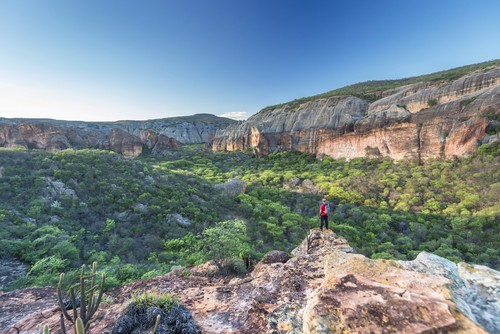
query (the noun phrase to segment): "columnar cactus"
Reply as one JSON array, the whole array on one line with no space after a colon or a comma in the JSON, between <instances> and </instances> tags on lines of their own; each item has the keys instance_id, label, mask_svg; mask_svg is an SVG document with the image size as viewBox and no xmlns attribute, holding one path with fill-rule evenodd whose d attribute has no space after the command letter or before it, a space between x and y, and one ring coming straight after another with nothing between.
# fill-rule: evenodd
<instances>
[{"instance_id":1,"label":"columnar cactus","mask_svg":"<svg viewBox=\"0 0 500 334\"><path fill-rule=\"evenodd\" d=\"M153 329L152 334L155 334L157 330L161 320L161 316L159 313L156 318L155 324Z\"/></svg>"},{"instance_id":2,"label":"columnar cactus","mask_svg":"<svg viewBox=\"0 0 500 334\"><path fill-rule=\"evenodd\" d=\"M77 318L75 324L75 333L78 334L85 334L85 331L83 323L81 319L82 318ZM43 326L42 334L51 334L48 324ZM64 323L61 327L63 333L67 333L66 332L65 328ZM61 314L61 321L63 324L63 319Z\"/></svg>"},{"instance_id":3,"label":"columnar cactus","mask_svg":"<svg viewBox=\"0 0 500 334\"><path fill-rule=\"evenodd\" d=\"M58 286L58 302L62 312L61 319L61 330L63 334L66 334L66 330L64 322L64 317L74 325L76 334L83 334L87 333L92 318L96 312L101 301L105 280L105 273L102 274L100 284L96 284L96 278L97 274L95 268L97 263L93 262L90 275L85 275L85 265L82 265L82 268L80 278L80 282L70 287L69 290L71 301L71 305L73 309L72 315L69 314L63 299L62 285L64 278L64 273L61 274ZM86 286L90 281L90 286ZM80 311L78 315L78 307Z\"/></svg>"}]
</instances>

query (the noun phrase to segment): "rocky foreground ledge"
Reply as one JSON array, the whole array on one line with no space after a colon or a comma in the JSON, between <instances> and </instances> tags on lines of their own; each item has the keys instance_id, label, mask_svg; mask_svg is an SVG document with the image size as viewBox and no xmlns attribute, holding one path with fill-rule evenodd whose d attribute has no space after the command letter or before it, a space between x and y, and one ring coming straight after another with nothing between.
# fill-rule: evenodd
<instances>
[{"instance_id":1,"label":"rocky foreground ledge","mask_svg":"<svg viewBox=\"0 0 500 334\"><path fill-rule=\"evenodd\" d=\"M109 333L132 295L144 292L171 293L190 310L202 333L489 333L500 333L500 273L484 266L457 264L431 254L422 253L413 261L372 260L353 252L347 242L330 231L324 232L314 229L298 248L294 250L291 258L282 252L271 251L246 277L214 277L206 274L209 264L193 268L189 277L173 272L157 278L135 282L107 294L108 300L114 300L111 304L102 304L97 319L91 327L91 333ZM54 289L32 288L0 294L0 334L40 333L42 324L49 324L54 333L58 328L59 315Z\"/></svg>"}]
</instances>

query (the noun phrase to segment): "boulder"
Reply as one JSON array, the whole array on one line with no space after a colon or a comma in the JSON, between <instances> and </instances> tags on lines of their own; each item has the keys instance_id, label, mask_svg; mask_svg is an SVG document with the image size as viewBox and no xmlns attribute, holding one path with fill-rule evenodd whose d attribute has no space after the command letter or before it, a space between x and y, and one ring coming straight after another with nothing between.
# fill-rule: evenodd
<instances>
[{"instance_id":1,"label":"boulder","mask_svg":"<svg viewBox=\"0 0 500 334\"><path fill-rule=\"evenodd\" d=\"M493 333L500 332L500 320L497 315L500 314L500 274L499 272L485 266L462 263L456 264L453 262L430 253L421 252L414 261L400 262L403 268L418 272L424 273L447 278L451 281L450 289L457 308L470 319L482 325L488 332Z\"/></svg>"},{"instance_id":2,"label":"boulder","mask_svg":"<svg viewBox=\"0 0 500 334\"><path fill-rule=\"evenodd\" d=\"M246 189L246 182L237 178L230 178L226 183L213 185L215 186L214 187L222 192L226 195L231 196L237 196L238 194L245 193Z\"/></svg>"},{"instance_id":3,"label":"boulder","mask_svg":"<svg viewBox=\"0 0 500 334\"><path fill-rule=\"evenodd\" d=\"M193 225L193 223L188 219L177 213L173 214L167 214L166 216L167 222L171 223L175 223L183 227L189 227Z\"/></svg>"},{"instance_id":4,"label":"boulder","mask_svg":"<svg viewBox=\"0 0 500 334\"><path fill-rule=\"evenodd\" d=\"M281 251L273 250L268 253L262 258L261 262L266 264L275 263L285 263L290 259L290 255L288 253Z\"/></svg>"}]
</instances>

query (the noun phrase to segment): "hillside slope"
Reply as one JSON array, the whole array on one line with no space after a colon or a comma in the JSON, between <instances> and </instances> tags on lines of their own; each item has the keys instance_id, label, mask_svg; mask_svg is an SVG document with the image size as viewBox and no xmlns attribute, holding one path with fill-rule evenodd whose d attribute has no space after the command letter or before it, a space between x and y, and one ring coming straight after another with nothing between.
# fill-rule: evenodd
<instances>
[{"instance_id":1,"label":"hillside slope","mask_svg":"<svg viewBox=\"0 0 500 334\"><path fill-rule=\"evenodd\" d=\"M498 140L498 121L500 113L500 61L441 72L437 74L396 81L371 82L351 86L313 97L300 99L284 104L266 108L239 125L218 131L211 146L216 151L228 151L252 149L260 156L283 150L295 150L314 154L319 157L325 154L334 158L376 157L390 157L398 160L404 159L451 158L455 156L464 156L472 152L481 141Z\"/></svg>"}]
</instances>

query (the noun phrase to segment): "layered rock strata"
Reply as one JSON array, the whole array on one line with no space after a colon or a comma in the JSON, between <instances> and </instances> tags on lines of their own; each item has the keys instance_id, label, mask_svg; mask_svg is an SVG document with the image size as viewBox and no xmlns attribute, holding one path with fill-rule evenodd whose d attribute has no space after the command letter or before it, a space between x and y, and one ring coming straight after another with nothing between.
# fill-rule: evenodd
<instances>
[{"instance_id":1,"label":"layered rock strata","mask_svg":"<svg viewBox=\"0 0 500 334\"><path fill-rule=\"evenodd\" d=\"M155 155L161 155L174 148L178 148L184 143L188 144L197 143L207 143L212 139L216 131L229 125L235 123L235 121L210 115L202 114L193 116L168 119L142 121L126 121L102 123L50 120L4 119L0 119L0 147L20 147L42 149L52 152L69 148L92 148L110 150L131 157L135 157L145 152Z\"/></svg>"},{"instance_id":2,"label":"layered rock strata","mask_svg":"<svg viewBox=\"0 0 500 334\"><path fill-rule=\"evenodd\" d=\"M150 132L142 139L119 128L114 129L108 134L96 131L85 131L74 129L69 129L61 128L45 123L21 123L17 125L0 124L0 147L22 147L30 149L43 149L49 152L53 152L70 148L80 149L85 148L91 148L109 150L122 154L129 157L136 157L140 155L145 147L152 147L152 153L158 153L164 150L174 148L180 147L180 143L174 139L166 137L162 135L152 135Z\"/></svg>"},{"instance_id":3,"label":"layered rock strata","mask_svg":"<svg viewBox=\"0 0 500 334\"><path fill-rule=\"evenodd\" d=\"M298 105L286 104L274 109L257 113L242 124L218 131L212 144L213 150L233 151L238 150L253 149L257 155L265 155L277 151L295 150L314 154L318 156L326 155L337 158L374 157L390 157L397 160L405 159L449 158L470 154L485 137L487 126L500 117L500 67L494 67L489 69L472 73L453 81L444 83L422 83L405 86L378 94L382 97L371 103L361 98L350 96L337 96L326 98L321 98Z\"/></svg>"},{"instance_id":4,"label":"layered rock strata","mask_svg":"<svg viewBox=\"0 0 500 334\"><path fill-rule=\"evenodd\" d=\"M208 114L197 114L192 116L142 121L117 122L121 125L128 131L139 137L145 132L151 130L161 135L174 139L183 144L207 143L213 139L216 131L237 123L237 121Z\"/></svg>"},{"instance_id":5,"label":"layered rock strata","mask_svg":"<svg viewBox=\"0 0 500 334\"><path fill-rule=\"evenodd\" d=\"M147 292L173 294L189 310L202 333L430 333L486 333L485 327L491 334L500 330L497 320L500 273L480 266L457 265L439 257L423 253L415 261L403 262L384 260L371 260L361 255L355 254L347 242L330 231L312 230L303 243L292 252L293 258L279 252L272 252L256 265L253 271L244 277L220 277L209 273L215 268L208 263L190 270L190 275L174 272L156 278L132 283L107 294L107 300L113 300L112 304L102 304L95 321L90 328L90 333L109 333L132 295ZM53 301L55 292L46 290L46 309L41 309L39 303L30 305L42 297L31 291L25 293L21 290L0 295L0 314L4 314L2 334L23 333L39 333L42 324L47 323L54 331L58 328L59 312ZM482 317L474 317L473 307L481 310ZM18 305L15 310L11 309L14 302Z\"/></svg>"}]
</instances>

